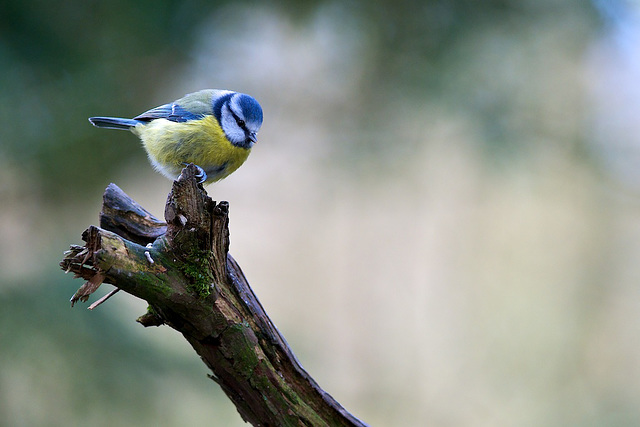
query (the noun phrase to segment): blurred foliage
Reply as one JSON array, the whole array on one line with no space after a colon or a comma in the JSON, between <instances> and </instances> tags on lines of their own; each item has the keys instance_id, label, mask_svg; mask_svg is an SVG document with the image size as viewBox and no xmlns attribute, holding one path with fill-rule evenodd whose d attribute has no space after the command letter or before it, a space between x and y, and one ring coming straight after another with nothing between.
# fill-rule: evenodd
<instances>
[{"instance_id":1,"label":"blurred foliage","mask_svg":"<svg viewBox=\"0 0 640 427\"><path fill-rule=\"evenodd\" d=\"M267 311L280 311L286 337L322 386L324 377L341 386L335 397L371 424L494 425L636 425L640 419L632 377L636 360L634 296L637 206L615 200L602 189L598 162L589 145L586 51L603 29L591 3L578 0L277 1L41 1L2 1L0 9L0 311L0 425L177 425L186 420L194 424L243 425L234 409L179 337L137 327L132 321L139 313L116 298L93 312L68 308L67 301L80 283L62 275L56 265L62 249L77 240L87 217L95 218L101 191L121 170L151 170L134 135L96 130L86 120L91 115L133 116L202 84L247 84L265 108L264 144L250 158L252 174L237 174L232 244L261 299L280 285L287 297L274 297ZM143 196L154 183L143 182L143 172L129 183ZM600 1L614 9L625 1ZM312 300L314 310L298 302Z\"/></svg>"},{"instance_id":2,"label":"blurred foliage","mask_svg":"<svg viewBox=\"0 0 640 427\"><path fill-rule=\"evenodd\" d=\"M130 325L122 322L112 310L91 312L69 309L68 305L60 303L69 298L69 281L53 280L35 294L24 289L34 289L28 284L0 293L0 341L3 345L0 354L0 410L3 415L2 425L11 426L55 425L177 425L186 420L202 422L206 416L213 416L217 405L213 403L208 404L212 412L185 416L189 411L186 396L181 396L181 405L162 407L158 402L175 399L176 385L183 381L190 381L198 401L213 402L217 399L224 409L226 399L222 393L204 374L197 356L186 358L168 351L144 336L132 334ZM229 401L227 412L232 414L233 409Z\"/></svg>"},{"instance_id":3,"label":"blurred foliage","mask_svg":"<svg viewBox=\"0 0 640 427\"><path fill-rule=\"evenodd\" d=\"M3 74L0 85L3 100L0 112L4 118L2 128L3 151L38 176L43 195L54 200L70 193L64 189L72 187L80 191L95 186L101 175L117 168L122 157L135 156L144 158L137 145L127 141L115 147L118 141L108 134L95 132L85 120L91 115L104 114L135 115L148 107L147 98L170 76L176 64L187 59L190 53L186 47L191 45L201 23L221 3L200 1L152 1L128 2L71 1L60 4L43 1L5 2L0 15L0 62Z\"/></svg>"},{"instance_id":4,"label":"blurred foliage","mask_svg":"<svg viewBox=\"0 0 640 427\"><path fill-rule=\"evenodd\" d=\"M84 121L91 115L135 115L150 107L150 99L158 88L179 76L179 64L190 59L193 41L209 18L228 3L200 1L153 1L127 2L69 1L62 4L33 1L4 2L0 16L0 61L2 77L0 81L3 152L39 179L41 195L54 201L70 193L64 189L72 187L80 191L103 184L101 176L117 168L122 158L144 158L134 138L115 138L108 132L96 132ZM582 8L590 10L587 4L574 0L560 3L552 1L536 2L526 0L458 1L435 0L419 2L405 0L394 2L382 1L366 2L352 1L340 4L363 22L368 49L367 72L361 81L364 105L384 103L395 100L435 98L454 103L454 108L481 108L486 114L487 132L500 135L504 145L511 135L504 135L499 117L510 107L505 99L488 100L489 105L476 105L481 97L458 79L451 80L451 50L458 41L474 36L480 28L492 28L515 35L543 18L567 16ZM281 2L269 3L280 13L288 14L303 26L317 8L330 2ZM389 148L368 139L354 146L356 154L375 154L377 149ZM363 125L378 122L386 111L363 109ZM585 41L584 34L572 33L579 40Z\"/></svg>"}]
</instances>

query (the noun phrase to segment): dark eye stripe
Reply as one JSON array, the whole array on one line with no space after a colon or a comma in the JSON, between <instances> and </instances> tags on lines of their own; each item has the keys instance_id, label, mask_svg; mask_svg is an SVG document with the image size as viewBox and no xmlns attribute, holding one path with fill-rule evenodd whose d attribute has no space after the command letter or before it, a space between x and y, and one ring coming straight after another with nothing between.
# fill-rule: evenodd
<instances>
[{"instance_id":1,"label":"dark eye stripe","mask_svg":"<svg viewBox=\"0 0 640 427\"><path fill-rule=\"evenodd\" d=\"M229 110L231 113L231 114L235 120L239 127L241 127L245 132L247 131L246 124L244 120L240 119L240 117L235 114L231 108L229 108Z\"/></svg>"},{"instance_id":2,"label":"dark eye stripe","mask_svg":"<svg viewBox=\"0 0 640 427\"><path fill-rule=\"evenodd\" d=\"M213 113L219 123L221 120L221 114L223 105L227 104L234 93L232 92L214 100L213 107Z\"/></svg>"}]
</instances>

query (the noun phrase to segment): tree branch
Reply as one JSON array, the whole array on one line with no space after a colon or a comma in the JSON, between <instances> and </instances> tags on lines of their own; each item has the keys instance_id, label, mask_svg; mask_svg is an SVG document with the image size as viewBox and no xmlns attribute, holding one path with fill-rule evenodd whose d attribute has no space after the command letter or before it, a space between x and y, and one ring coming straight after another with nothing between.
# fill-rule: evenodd
<instances>
[{"instance_id":1,"label":"tree branch","mask_svg":"<svg viewBox=\"0 0 640 427\"><path fill-rule=\"evenodd\" d=\"M72 297L71 302L85 301L104 281L149 303L149 311L137 320L145 326L166 324L182 333L212 372L211 378L218 383L234 404L244 420L254 425L365 426L319 386L303 368L256 298L238 264L229 254L228 202L212 202L196 179L196 168L189 165L174 183L165 208L166 224L152 216L112 183L106 190L100 220L101 228L90 226L83 234L84 246L72 246L60 264L62 268L88 281Z\"/></svg>"}]
</instances>

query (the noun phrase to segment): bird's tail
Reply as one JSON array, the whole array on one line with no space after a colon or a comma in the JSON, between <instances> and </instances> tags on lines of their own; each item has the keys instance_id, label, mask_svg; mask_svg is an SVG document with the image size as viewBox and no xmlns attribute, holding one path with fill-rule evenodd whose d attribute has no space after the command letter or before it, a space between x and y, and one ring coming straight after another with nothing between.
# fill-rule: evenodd
<instances>
[{"instance_id":1,"label":"bird's tail","mask_svg":"<svg viewBox=\"0 0 640 427\"><path fill-rule=\"evenodd\" d=\"M92 117L88 119L93 125L99 128L120 129L124 130L128 130L133 127L143 122L136 120L123 118L107 117Z\"/></svg>"}]
</instances>

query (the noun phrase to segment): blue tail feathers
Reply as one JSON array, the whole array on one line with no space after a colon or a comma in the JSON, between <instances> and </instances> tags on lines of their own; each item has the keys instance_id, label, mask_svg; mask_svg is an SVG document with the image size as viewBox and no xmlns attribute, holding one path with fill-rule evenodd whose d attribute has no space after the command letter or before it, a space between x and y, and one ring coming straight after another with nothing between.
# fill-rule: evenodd
<instances>
[{"instance_id":1,"label":"blue tail feathers","mask_svg":"<svg viewBox=\"0 0 640 427\"><path fill-rule=\"evenodd\" d=\"M119 129L124 130L128 130L133 127L144 122L140 121L131 119L110 117L92 117L88 119L93 125L99 128Z\"/></svg>"}]
</instances>

